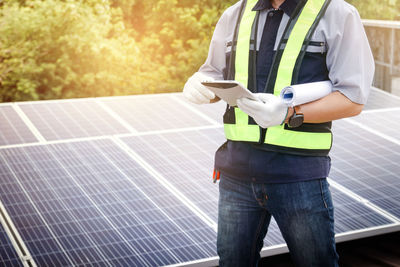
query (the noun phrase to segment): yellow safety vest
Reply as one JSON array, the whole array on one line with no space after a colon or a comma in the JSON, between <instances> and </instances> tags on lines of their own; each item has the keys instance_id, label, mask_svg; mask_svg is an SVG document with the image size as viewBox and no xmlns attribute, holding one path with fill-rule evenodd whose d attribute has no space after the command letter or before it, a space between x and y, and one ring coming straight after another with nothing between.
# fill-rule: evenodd
<instances>
[{"instance_id":1,"label":"yellow safety vest","mask_svg":"<svg viewBox=\"0 0 400 267\"><path fill-rule=\"evenodd\" d=\"M251 142L260 144L263 149L294 154L310 156L314 155L319 156L328 154L332 144L332 134L330 130L331 123L313 124L304 124L300 127L291 129L285 124L263 129L256 124L251 118L237 107L229 107L224 115L224 127L225 135L228 140ZM278 96L283 88L296 82L299 68L311 36L331 0L301 0L296 8L291 17L279 43L278 47L266 86L273 86L273 93ZM230 59L228 79L234 79L246 85L254 81L255 73L249 79L249 69L255 65L256 36L259 12L251 11L258 0L249 0L243 2L239 20L235 30L233 46ZM274 79L275 83L271 84Z\"/></svg>"}]
</instances>

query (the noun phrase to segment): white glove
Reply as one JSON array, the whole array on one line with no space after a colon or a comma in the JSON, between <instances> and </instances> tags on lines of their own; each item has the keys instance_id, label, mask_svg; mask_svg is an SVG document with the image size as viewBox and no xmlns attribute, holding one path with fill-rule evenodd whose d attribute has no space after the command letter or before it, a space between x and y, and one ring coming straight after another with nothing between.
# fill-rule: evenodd
<instances>
[{"instance_id":1,"label":"white glove","mask_svg":"<svg viewBox=\"0 0 400 267\"><path fill-rule=\"evenodd\" d=\"M257 124L263 128L266 128L282 124L286 118L288 110L288 106L284 104L282 100L278 97L272 94L262 93L256 93L257 96L262 102L257 101L246 98L241 98L237 100L237 104L240 109L254 119Z\"/></svg>"},{"instance_id":2,"label":"white glove","mask_svg":"<svg viewBox=\"0 0 400 267\"><path fill-rule=\"evenodd\" d=\"M183 94L187 100L196 104L201 104L210 103L210 99L211 100L215 98L215 94L203 85L202 86L201 82L209 81L213 81L214 79L198 72L189 78L185 85L183 90Z\"/></svg>"}]
</instances>

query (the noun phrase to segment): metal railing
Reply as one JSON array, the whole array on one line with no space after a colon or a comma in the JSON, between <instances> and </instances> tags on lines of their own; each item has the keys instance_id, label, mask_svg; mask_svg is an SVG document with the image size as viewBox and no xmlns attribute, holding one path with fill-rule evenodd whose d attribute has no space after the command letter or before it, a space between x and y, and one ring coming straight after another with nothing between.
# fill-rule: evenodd
<instances>
[{"instance_id":1,"label":"metal railing","mask_svg":"<svg viewBox=\"0 0 400 267\"><path fill-rule=\"evenodd\" d=\"M375 69L374 86L397 95L400 95L400 21L367 20L363 20L364 25L370 44L375 60Z\"/></svg>"}]
</instances>

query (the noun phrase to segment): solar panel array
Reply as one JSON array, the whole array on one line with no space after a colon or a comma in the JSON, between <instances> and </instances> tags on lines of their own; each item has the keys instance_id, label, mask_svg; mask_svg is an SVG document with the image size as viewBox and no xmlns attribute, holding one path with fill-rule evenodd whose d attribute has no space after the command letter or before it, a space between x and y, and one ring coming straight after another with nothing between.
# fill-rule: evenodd
<instances>
[{"instance_id":1,"label":"solar panel array","mask_svg":"<svg viewBox=\"0 0 400 267\"><path fill-rule=\"evenodd\" d=\"M11 225L0 225L0 265L15 266L80 266L99 265L112 266L217 265L216 243L218 186L211 181L214 152L225 140L221 121L225 107L224 103L197 106L185 102L181 94L151 95L0 104L0 200L4 207L0 211L9 214L2 219L12 221ZM334 122L334 145L331 154L333 164L329 180L335 207L336 239L341 241L400 230L400 168L397 164L400 160L400 139L398 122L394 121L395 111L400 111L400 98L373 89L364 114L358 117ZM287 251L276 221L272 221L262 252L263 257ZM10 237L25 244L32 258L23 255L13 247ZM19 235L9 237L3 227Z\"/></svg>"}]
</instances>

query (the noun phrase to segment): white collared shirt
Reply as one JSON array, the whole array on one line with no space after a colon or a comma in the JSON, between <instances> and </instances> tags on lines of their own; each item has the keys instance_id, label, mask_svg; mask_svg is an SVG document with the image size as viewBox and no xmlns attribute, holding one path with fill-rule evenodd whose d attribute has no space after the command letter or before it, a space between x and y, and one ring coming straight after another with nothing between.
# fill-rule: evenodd
<instances>
[{"instance_id":1,"label":"white collared shirt","mask_svg":"<svg viewBox=\"0 0 400 267\"><path fill-rule=\"evenodd\" d=\"M351 5L342 0L332 0L326 11L325 15L321 19L311 39L313 41L322 43L324 45L318 47L310 46L307 48L307 52L318 53L326 53L326 63L329 73L329 78L333 84L333 91L339 91L353 102L361 104L365 104L367 100L373 80L374 70L375 69L373 56L358 11ZM233 36L242 1L239 1L224 12L217 24L211 41L207 61L200 67L199 72L217 79L223 79L223 74L226 67L226 54L230 52ZM258 28L258 36L257 51L259 49L261 37L266 17L269 11L266 9L260 12L260 16ZM275 51L284 29L289 19L288 15L284 14L279 28L275 45Z\"/></svg>"}]
</instances>

